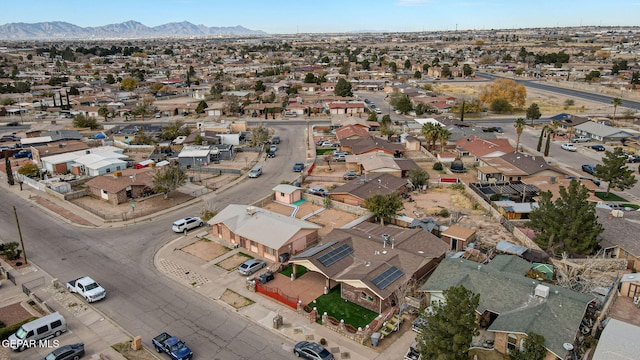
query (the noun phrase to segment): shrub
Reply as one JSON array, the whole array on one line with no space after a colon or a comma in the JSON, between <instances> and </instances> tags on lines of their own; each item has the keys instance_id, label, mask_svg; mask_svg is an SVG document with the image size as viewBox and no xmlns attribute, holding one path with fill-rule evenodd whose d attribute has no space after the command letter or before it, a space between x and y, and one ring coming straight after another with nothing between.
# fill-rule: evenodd
<instances>
[{"instance_id":1,"label":"shrub","mask_svg":"<svg viewBox=\"0 0 640 360\"><path fill-rule=\"evenodd\" d=\"M438 214L439 216L444 217L449 217L450 215L449 211L446 209L442 209Z\"/></svg>"},{"instance_id":2,"label":"shrub","mask_svg":"<svg viewBox=\"0 0 640 360\"><path fill-rule=\"evenodd\" d=\"M464 184L460 183L456 183L452 185L451 184L451 189L455 190L462 191L465 189Z\"/></svg>"},{"instance_id":3,"label":"shrub","mask_svg":"<svg viewBox=\"0 0 640 360\"><path fill-rule=\"evenodd\" d=\"M21 249L18 249L19 244L16 242L9 242L11 243L6 243L2 252L3 256L4 256L9 260L15 260L19 258L21 253Z\"/></svg>"},{"instance_id":4,"label":"shrub","mask_svg":"<svg viewBox=\"0 0 640 360\"><path fill-rule=\"evenodd\" d=\"M31 317L29 318L16 324L12 325L2 328L0 328L0 340L4 340L8 339L8 337L17 331L19 327L26 323L34 320L38 318L36 317Z\"/></svg>"},{"instance_id":5,"label":"shrub","mask_svg":"<svg viewBox=\"0 0 640 360\"><path fill-rule=\"evenodd\" d=\"M433 166L433 170L440 171L444 170L443 169L443 164L440 162L436 162Z\"/></svg>"}]
</instances>

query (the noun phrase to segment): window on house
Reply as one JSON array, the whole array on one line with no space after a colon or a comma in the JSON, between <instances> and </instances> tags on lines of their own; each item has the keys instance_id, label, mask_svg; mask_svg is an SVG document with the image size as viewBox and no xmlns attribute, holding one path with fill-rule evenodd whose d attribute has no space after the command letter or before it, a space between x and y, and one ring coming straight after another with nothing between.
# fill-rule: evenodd
<instances>
[{"instance_id":1,"label":"window on house","mask_svg":"<svg viewBox=\"0 0 640 360\"><path fill-rule=\"evenodd\" d=\"M509 334L508 336L507 343L507 350L510 351L515 351L517 347L517 336L513 334Z\"/></svg>"},{"instance_id":2,"label":"window on house","mask_svg":"<svg viewBox=\"0 0 640 360\"><path fill-rule=\"evenodd\" d=\"M285 195L285 193L281 192L280 195L282 197L286 196Z\"/></svg>"},{"instance_id":3,"label":"window on house","mask_svg":"<svg viewBox=\"0 0 640 360\"><path fill-rule=\"evenodd\" d=\"M362 299L369 302L373 302L373 297L372 297L366 293L365 292L361 292L360 297Z\"/></svg>"},{"instance_id":4,"label":"window on house","mask_svg":"<svg viewBox=\"0 0 640 360\"><path fill-rule=\"evenodd\" d=\"M106 170L106 173L110 173L111 171L110 167L109 169L108 167Z\"/></svg>"},{"instance_id":5,"label":"window on house","mask_svg":"<svg viewBox=\"0 0 640 360\"><path fill-rule=\"evenodd\" d=\"M265 254L274 255L275 257L275 250L269 247L265 246L263 246L263 250Z\"/></svg>"}]
</instances>

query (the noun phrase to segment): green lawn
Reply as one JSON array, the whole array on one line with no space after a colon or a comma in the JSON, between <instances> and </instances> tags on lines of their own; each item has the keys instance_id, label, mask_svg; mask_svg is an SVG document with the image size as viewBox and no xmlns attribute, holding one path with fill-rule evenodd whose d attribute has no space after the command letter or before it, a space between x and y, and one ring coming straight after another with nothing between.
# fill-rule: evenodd
<instances>
[{"instance_id":1,"label":"green lawn","mask_svg":"<svg viewBox=\"0 0 640 360\"><path fill-rule=\"evenodd\" d=\"M595 192L595 196L605 201L609 201L624 202L629 201L617 195L616 194L610 193L608 197L605 197L606 193L607 192Z\"/></svg>"},{"instance_id":2,"label":"green lawn","mask_svg":"<svg viewBox=\"0 0 640 360\"><path fill-rule=\"evenodd\" d=\"M318 315L321 317L324 312L340 321L343 320L346 324L350 324L356 328L361 327L363 328L374 320L378 315L378 313L371 311L353 303L346 301L340 297L340 286L336 286L326 295L322 295L315 300L315 302L308 304L311 308L316 307L318 311Z\"/></svg>"},{"instance_id":3,"label":"green lawn","mask_svg":"<svg viewBox=\"0 0 640 360\"><path fill-rule=\"evenodd\" d=\"M295 265L297 266L296 273L298 278L303 275L308 271L304 266L300 265ZM287 267L283 269L280 273L290 278L292 273L293 273L293 266L287 266Z\"/></svg>"}]
</instances>

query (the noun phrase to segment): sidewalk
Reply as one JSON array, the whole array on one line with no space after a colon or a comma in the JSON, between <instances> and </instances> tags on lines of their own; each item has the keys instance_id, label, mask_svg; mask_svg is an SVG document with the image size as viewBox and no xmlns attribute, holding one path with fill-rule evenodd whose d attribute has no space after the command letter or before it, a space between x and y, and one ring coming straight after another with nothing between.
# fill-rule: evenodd
<instances>
[{"instance_id":1,"label":"sidewalk","mask_svg":"<svg viewBox=\"0 0 640 360\"><path fill-rule=\"evenodd\" d=\"M375 359L388 359L392 353L394 357L401 358L415 338L415 333L411 331L409 322L404 323L400 332L393 334L394 338L385 341L393 341L382 353L380 349L373 349L359 344L317 323L311 323L292 309L262 294L247 290L245 279L234 271L227 271L214 264L239 252L242 249L234 249L208 262L179 250L184 247L191 244L208 235L207 231L200 230L181 237L163 246L156 254L154 261L155 267L165 275L215 301L234 310L241 315L271 331L289 339L294 343L305 340L318 342L323 338L327 340L327 347L337 359L352 359L356 360ZM253 301L253 304L237 309L223 301L221 297L227 289L231 290ZM273 329L273 317L280 314L283 318L283 326L279 329Z\"/></svg>"},{"instance_id":2,"label":"sidewalk","mask_svg":"<svg viewBox=\"0 0 640 360\"><path fill-rule=\"evenodd\" d=\"M64 334L51 340L58 340L61 345L71 344L80 342L85 344L86 358L91 359L99 359L101 355L113 360L126 359L110 347L111 345L132 339L129 334L108 319L78 296L56 289L53 285L53 278L33 264L19 270L14 270L8 264L1 262L4 269L9 270L16 279L16 286L10 280L3 280L0 289L0 307L16 304L20 304L23 309L35 316L42 316L30 303L34 299L23 292L23 285L30 289L33 293L42 303L63 315L67 322L69 330ZM41 359L54 349L50 348L33 348L20 353L16 353L5 347L0 347L0 359Z\"/></svg>"}]
</instances>

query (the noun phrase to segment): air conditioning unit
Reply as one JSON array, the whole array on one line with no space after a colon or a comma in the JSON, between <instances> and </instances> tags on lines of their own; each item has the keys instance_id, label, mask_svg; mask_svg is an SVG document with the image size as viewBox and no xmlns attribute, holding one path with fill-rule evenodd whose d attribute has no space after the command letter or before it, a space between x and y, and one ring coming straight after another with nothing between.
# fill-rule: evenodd
<instances>
[{"instance_id":1,"label":"air conditioning unit","mask_svg":"<svg viewBox=\"0 0 640 360\"><path fill-rule=\"evenodd\" d=\"M535 296L540 297L545 299L548 297L550 290L551 289L547 286L543 285L537 285L534 292Z\"/></svg>"}]
</instances>

